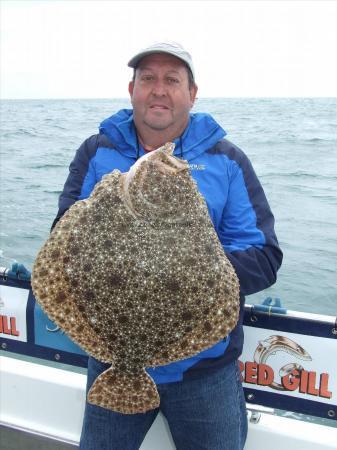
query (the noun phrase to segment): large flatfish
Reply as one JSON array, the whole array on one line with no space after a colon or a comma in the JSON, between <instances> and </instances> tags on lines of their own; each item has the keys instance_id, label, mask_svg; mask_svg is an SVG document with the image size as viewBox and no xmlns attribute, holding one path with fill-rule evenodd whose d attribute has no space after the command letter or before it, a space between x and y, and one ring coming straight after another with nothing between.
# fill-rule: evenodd
<instances>
[{"instance_id":1,"label":"large flatfish","mask_svg":"<svg viewBox=\"0 0 337 450\"><path fill-rule=\"evenodd\" d=\"M187 162L173 156L174 144L169 143L159 149L143 156L125 173L115 170L102 178L88 199L76 202L63 216L38 254L33 268L32 285L35 296L50 318L89 354L111 366L96 379L88 394L88 402L122 413L139 413L158 407L160 402L158 392L152 379L145 371L145 367L155 367L186 358L210 347L228 335L237 323L239 310L239 283L235 271L226 256L210 219L206 203L190 174Z\"/></svg>"}]
</instances>

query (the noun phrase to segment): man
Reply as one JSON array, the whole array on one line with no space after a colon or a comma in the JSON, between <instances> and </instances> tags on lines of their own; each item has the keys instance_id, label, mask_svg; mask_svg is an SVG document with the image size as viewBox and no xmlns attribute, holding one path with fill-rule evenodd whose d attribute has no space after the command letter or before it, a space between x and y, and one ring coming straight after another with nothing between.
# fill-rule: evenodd
<instances>
[{"instance_id":1,"label":"man","mask_svg":"<svg viewBox=\"0 0 337 450\"><path fill-rule=\"evenodd\" d=\"M60 199L57 220L76 200L87 198L101 177L116 168L125 172L145 153L156 149L169 141L176 142L175 155L188 161L194 178L207 203L211 219L227 256L233 265L240 280L241 300L240 321L229 337L192 358L147 370L157 385L161 401L160 408L168 422L176 448L180 450L242 450L246 439L247 421L244 398L237 361L242 349L243 341L242 323L244 296L265 289L275 282L282 257L274 231L274 220L261 186L249 161L242 151L226 140L224 130L207 114L190 114L198 91L191 56L179 44L161 43L152 46L134 56L128 63L134 70L133 80L128 84L133 110L122 110L102 122L99 135L87 139L79 149L70 167L70 173ZM125 415L87 404L85 414L80 446L81 450L137 450L159 411L155 410L143 414ZM90 358L88 368L88 389L99 374L109 366Z\"/></svg>"}]
</instances>

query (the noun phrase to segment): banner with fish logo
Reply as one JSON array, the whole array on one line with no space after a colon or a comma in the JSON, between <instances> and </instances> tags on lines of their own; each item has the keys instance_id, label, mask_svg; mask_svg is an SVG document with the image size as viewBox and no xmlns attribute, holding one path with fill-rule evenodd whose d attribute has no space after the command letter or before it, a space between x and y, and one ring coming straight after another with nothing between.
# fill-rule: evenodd
<instances>
[{"instance_id":1,"label":"banner with fish logo","mask_svg":"<svg viewBox=\"0 0 337 450\"><path fill-rule=\"evenodd\" d=\"M337 360L332 356L337 354L337 331L335 319L329 316L321 316L313 314L301 314L290 311L284 314L251 313L251 309L247 307L245 317L245 345L239 362L242 380L247 402L275 408L289 410L333 419L337 419Z\"/></svg>"}]
</instances>

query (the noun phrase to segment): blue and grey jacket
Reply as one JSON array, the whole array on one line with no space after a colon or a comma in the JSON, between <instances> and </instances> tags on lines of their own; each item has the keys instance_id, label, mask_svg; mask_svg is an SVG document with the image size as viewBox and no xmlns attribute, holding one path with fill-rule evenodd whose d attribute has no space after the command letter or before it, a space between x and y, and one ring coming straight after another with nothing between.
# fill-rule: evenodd
<instances>
[{"instance_id":1,"label":"blue and grey jacket","mask_svg":"<svg viewBox=\"0 0 337 450\"><path fill-rule=\"evenodd\" d=\"M153 369L147 369L156 384L181 380L185 377L199 377L207 371L215 370L240 356L243 344L243 331L242 327L244 296L258 292L272 285L276 280L276 274L282 262L282 255L274 230L274 219L263 190L248 158L241 150L224 138L226 133L209 114L194 113L190 115L189 124L181 137L176 140L174 154L188 161L191 173L206 201L211 219L225 252L235 269L240 281L241 301L241 310L239 322L228 338L193 357ZM144 154L144 149L138 146L132 111L125 108L102 122L99 129L99 134L90 137L82 144L70 166L70 172L59 200L59 210L54 224L74 202L89 196L95 185L106 174L116 169L125 172L135 163L136 159Z\"/></svg>"}]
</instances>

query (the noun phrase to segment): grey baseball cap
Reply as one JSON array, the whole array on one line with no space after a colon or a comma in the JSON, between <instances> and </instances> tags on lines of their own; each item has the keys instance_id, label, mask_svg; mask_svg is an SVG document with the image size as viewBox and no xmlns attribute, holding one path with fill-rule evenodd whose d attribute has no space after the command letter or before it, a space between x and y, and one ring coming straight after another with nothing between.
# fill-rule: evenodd
<instances>
[{"instance_id":1,"label":"grey baseball cap","mask_svg":"<svg viewBox=\"0 0 337 450\"><path fill-rule=\"evenodd\" d=\"M195 78L195 74L191 55L177 42L160 42L152 45L142 50L132 57L128 63L128 66L132 68L136 68L142 58L151 54L158 53L164 53L172 55L182 60L187 66L190 70L194 80Z\"/></svg>"}]
</instances>

